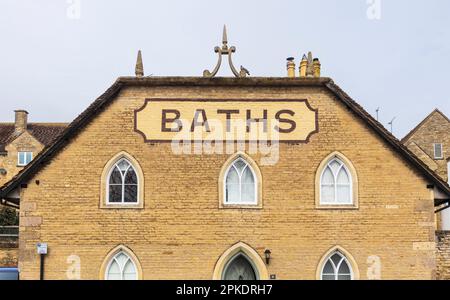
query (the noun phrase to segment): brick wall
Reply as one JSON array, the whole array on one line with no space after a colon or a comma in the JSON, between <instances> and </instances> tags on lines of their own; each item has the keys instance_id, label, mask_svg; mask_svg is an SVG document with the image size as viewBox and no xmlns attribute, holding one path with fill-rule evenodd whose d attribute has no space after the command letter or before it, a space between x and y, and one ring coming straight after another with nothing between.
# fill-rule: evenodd
<instances>
[{"instance_id":1,"label":"brick wall","mask_svg":"<svg viewBox=\"0 0 450 300\"><path fill-rule=\"evenodd\" d=\"M238 241L246 242L262 256L265 249L271 249L272 259L267 271L281 279L314 279L318 263L326 251L337 244L343 247L354 257L362 279L366 278L372 255L381 259L381 279L432 279L435 275L435 228L432 195L426 188L426 180L326 90L320 88L302 87L291 88L213 87L137 87L124 89L107 109L101 113L48 164L29 181L28 188L22 190L20 220L20 256L21 279L35 279L39 278L39 262L35 249L37 241L47 242L49 249L45 267L47 279L64 279L71 264L68 259L72 254L80 258L81 279L98 279L101 266L107 253L119 244L128 246L139 259L145 279L211 279L215 264L221 254ZM263 209L220 209L218 203L218 175L229 154L201 155L177 155L171 152L170 144L145 144L142 137L133 130L133 111L141 107L146 97L224 98L307 98L313 108L319 108L319 133L312 136L309 143L295 145L281 144L279 162L272 166L260 166L263 180ZM317 166L332 151L340 151L352 162L358 174L359 186L359 208L352 210L319 210L315 208L314 180ZM99 209L101 174L106 163L119 151L126 151L138 161L145 174L144 209ZM258 164L259 155L251 155Z\"/></svg>"}]
</instances>

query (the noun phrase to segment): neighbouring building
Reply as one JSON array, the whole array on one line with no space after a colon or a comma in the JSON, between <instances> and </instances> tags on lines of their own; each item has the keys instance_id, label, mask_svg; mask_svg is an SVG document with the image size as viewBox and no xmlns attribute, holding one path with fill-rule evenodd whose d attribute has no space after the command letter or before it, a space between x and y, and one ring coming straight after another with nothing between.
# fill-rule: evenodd
<instances>
[{"instance_id":1,"label":"neighbouring building","mask_svg":"<svg viewBox=\"0 0 450 300\"><path fill-rule=\"evenodd\" d=\"M431 169L439 175L443 180L448 181L449 164L450 156L450 121L448 117L439 110L435 109L422 121L402 139L402 143L405 145Z\"/></svg>"},{"instance_id":2,"label":"neighbouring building","mask_svg":"<svg viewBox=\"0 0 450 300\"><path fill-rule=\"evenodd\" d=\"M402 143L406 146L432 170L444 180L450 183L450 121L448 117L439 110L435 109L421 122L402 139ZM448 205L448 201L441 201L436 204L438 208L437 219L437 231L436 235L437 241L437 274L439 278L446 279L450 279L450 209L447 209Z\"/></svg>"},{"instance_id":3,"label":"neighbouring building","mask_svg":"<svg viewBox=\"0 0 450 300\"><path fill-rule=\"evenodd\" d=\"M64 130L67 125L66 123L28 123L28 112L24 110L15 110L15 123L0 123L0 186L11 179L30 162L46 146L50 145L57 136Z\"/></svg>"},{"instance_id":4,"label":"neighbouring building","mask_svg":"<svg viewBox=\"0 0 450 300\"><path fill-rule=\"evenodd\" d=\"M15 176L45 147L51 144L56 137L63 131L67 124L59 123L28 123L28 112L24 110L15 110L15 123L0 123L0 186L10 180ZM17 229L10 226L2 226L5 224L0 224L0 267L6 267L17 266L18 241L16 236ZM19 203L13 200L7 198L1 200L0 207L4 205L14 209L18 208ZM0 213L4 213L1 209Z\"/></svg>"},{"instance_id":5,"label":"neighbouring building","mask_svg":"<svg viewBox=\"0 0 450 300\"><path fill-rule=\"evenodd\" d=\"M215 77L222 61L211 71L205 70L202 77L145 77L140 53L134 77L121 77L68 126L65 131L0 190L0 198L20 202L20 235L19 266L21 279L39 279L40 262L36 244L47 245L39 249L45 254L44 279L435 279L437 272L435 246L435 203L450 197L450 187L329 78L320 76L320 62L309 55L301 60L298 73L293 59L288 59L288 77L248 77L248 69L234 69L230 55L236 49L228 48L225 33L222 47L215 47L220 57L226 55L235 78Z\"/></svg>"}]
</instances>

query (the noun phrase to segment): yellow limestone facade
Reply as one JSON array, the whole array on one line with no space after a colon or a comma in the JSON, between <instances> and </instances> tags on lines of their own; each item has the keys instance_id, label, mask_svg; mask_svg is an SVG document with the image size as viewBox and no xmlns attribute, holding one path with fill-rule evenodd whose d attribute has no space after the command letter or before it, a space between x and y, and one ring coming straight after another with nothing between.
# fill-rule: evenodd
<instances>
[{"instance_id":1,"label":"yellow limestone facade","mask_svg":"<svg viewBox=\"0 0 450 300\"><path fill-rule=\"evenodd\" d=\"M49 244L45 260L45 279L104 279L114 256L123 251L135 265L134 276L139 279L222 279L227 265L236 254L241 254L250 261L258 279L320 279L324 264L331 254L337 251L346 258L353 279L435 279L435 229L433 194L427 187L429 181L359 117L323 85L308 83L319 80L295 79L299 84L274 84L271 79L243 79L244 85L237 80L214 79L218 84L204 83L211 79L167 79L168 84L153 84L151 79L135 79L143 84L124 84L118 93L43 166L27 182L27 187L21 189L19 268L21 279L39 279L39 262L36 246L39 241ZM267 109L271 115L290 105L279 101L306 99L309 109L303 103L298 113L299 120L309 111L318 112L307 116L305 128L299 121L300 134L314 132L307 138L293 138L296 142L283 142L264 153L250 150L251 143L243 143L243 148L225 149L214 151L185 152L175 151L171 142L145 141L144 135L161 134L150 112L145 122L136 124L136 115L149 99L179 99L173 109L179 108L184 114L191 114L197 109L204 109L207 113L221 107L222 99L230 99L226 108L243 111ZM321 205L319 200L321 187L319 171L325 160L339 157L351 174L352 205ZM224 205L224 175L232 162L240 158L254 169L257 199L254 204L238 205ZM115 159L126 158L136 170L138 178L137 205L108 205L107 177ZM203 105L189 99L204 99L208 105ZM256 105L254 99L273 100ZM271 258L266 262L267 250ZM283 128L291 127L285 122Z\"/></svg>"}]
</instances>

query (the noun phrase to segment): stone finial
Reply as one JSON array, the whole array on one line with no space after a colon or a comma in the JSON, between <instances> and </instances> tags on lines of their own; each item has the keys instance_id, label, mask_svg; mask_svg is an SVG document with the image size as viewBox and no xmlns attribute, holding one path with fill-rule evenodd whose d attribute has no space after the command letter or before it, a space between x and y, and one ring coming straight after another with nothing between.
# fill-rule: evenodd
<instances>
[{"instance_id":1,"label":"stone finial","mask_svg":"<svg viewBox=\"0 0 450 300\"><path fill-rule=\"evenodd\" d=\"M243 78L250 74L248 70L241 66L239 72L237 71L232 62L232 54L236 51L236 47L232 46L228 48L228 41L226 28L225 24L223 28L222 43L222 47L216 46L213 51L218 54L218 59L217 63L215 67L212 71L207 70L207 69L203 71L203 77L211 78L216 75L221 65L222 61L222 55L228 55L228 62L232 72L236 76L234 77Z\"/></svg>"},{"instance_id":2,"label":"stone finial","mask_svg":"<svg viewBox=\"0 0 450 300\"><path fill-rule=\"evenodd\" d=\"M223 35L222 40L223 46L222 46L225 50L227 47L228 40L227 37L226 25L224 25L223 30Z\"/></svg>"},{"instance_id":3,"label":"stone finial","mask_svg":"<svg viewBox=\"0 0 450 300\"><path fill-rule=\"evenodd\" d=\"M309 77L313 77L314 75L313 57L311 52L308 52L307 63L306 76Z\"/></svg>"},{"instance_id":4,"label":"stone finial","mask_svg":"<svg viewBox=\"0 0 450 300\"><path fill-rule=\"evenodd\" d=\"M144 70L142 58L141 50L139 50L138 53L136 64L135 70L135 74L137 77L141 77L144 76Z\"/></svg>"}]
</instances>

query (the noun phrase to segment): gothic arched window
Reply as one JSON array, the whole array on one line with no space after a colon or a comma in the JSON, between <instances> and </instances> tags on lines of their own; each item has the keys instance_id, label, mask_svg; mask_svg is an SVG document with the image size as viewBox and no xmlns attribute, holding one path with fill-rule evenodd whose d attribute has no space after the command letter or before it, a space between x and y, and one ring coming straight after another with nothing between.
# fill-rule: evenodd
<instances>
[{"instance_id":1,"label":"gothic arched window","mask_svg":"<svg viewBox=\"0 0 450 300\"><path fill-rule=\"evenodd\" d=\"M112 167L108 176L107 189L107 203L113 204L128 203L138 203L138 199L139 181L135 169L131 163L125 158L120 158Z\"/></svg>"},{"instance_id":2,"label":"gothic arched window","mask_svg":"<svg viewBox=\"0 0 450 300\"><path fill-rule=\"evenodd\" d=\"M239 157L231 164L225 174L224 189L224 198L225 204L257 204L257 180L254 172L252 168L243 158Z\"/></svg>"}]
</instances>

